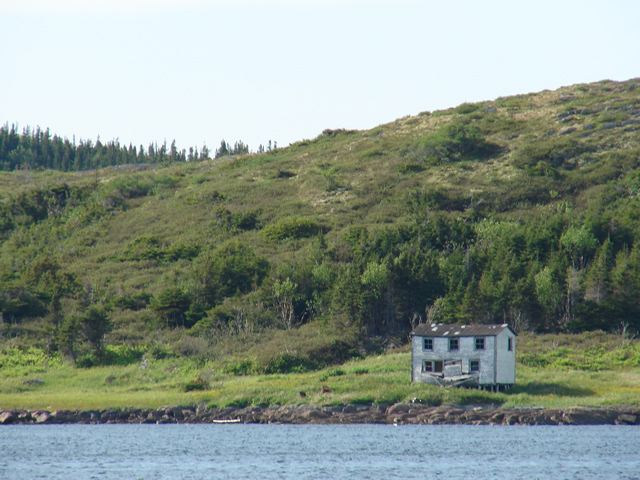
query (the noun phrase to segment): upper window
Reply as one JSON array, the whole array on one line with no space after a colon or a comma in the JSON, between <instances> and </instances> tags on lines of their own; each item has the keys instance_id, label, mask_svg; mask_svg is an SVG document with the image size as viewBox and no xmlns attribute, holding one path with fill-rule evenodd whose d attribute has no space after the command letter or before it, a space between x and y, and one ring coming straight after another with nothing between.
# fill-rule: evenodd
<instances>
[{"instance_id":1,"label":"upper window","mask_svg":"<svg viewBox=\"0 0 640 480\"><path fill-rule=\"evenodd\" d=\"M485 348L485 338L483 337L476 337L475 340L475 349L478 350L484 350Z\"/></svg>"},{"instance_id":2,"label":"upper window","mask_svg":"<svg viewBox=\"0 0 640 480\"><path fill-rule=\"evenodd\" d=\"M449 350L458 350L459 348L459 338L455 337L457 338L449 338Z\"/></svg>"},{"instance_id":3,"label":"upper window","mask_svg":"<svg viewBox=\"0 0 640 480\"><path fill-rule=\"evenodd\" d=\"M423 349L426 350L433 350L433 338L424 338L423 343Z\"/></svg>"},{"instance_id":4,"label":"upper window","mask_svg":"<svg viewBox=\"0 0 640 480\"><path fill-rule=\"evenodd\" d=\"M512 351L513 349L513 340L510 336L508 339L508 351Z\"/></svg>"}]
</instances>

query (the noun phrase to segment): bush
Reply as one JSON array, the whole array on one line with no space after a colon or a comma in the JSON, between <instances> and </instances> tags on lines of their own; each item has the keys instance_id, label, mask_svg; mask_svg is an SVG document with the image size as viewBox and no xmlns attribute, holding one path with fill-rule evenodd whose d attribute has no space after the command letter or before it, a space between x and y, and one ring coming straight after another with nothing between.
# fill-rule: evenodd
<instances>
[{"instance_id":1,"label":"bush","mask_svg":"<svg viewBox=\"0 0 640 480\"><path fill-rule=\"evenodd\" d=\"M25 349L13 348L0 350L0 370L4 376L20 376L35 372L40 372L46 369L58 368L63 367L64 363L61 357L57 354L47 355L42 349L32 347Z\"/></svg>"},{"instance_id":2,"label":"bush","mask_svg":"<svg viewBox=\"0 0 640 480\"><path fill-rule=\"evenodd\" d=\"M145 292L139 292L132 295L128 295L117 297L113 299L113 306L120 308L124 310L129 310L138 311L143 309L147 307L151 298L151 295Z\"/></svg>"},{"instance_id":3,"label":"bush","mask_svg":"<svg viewBox=\"0 0 640 480\"><path fill-rule=\"evenodd\" d=\"M130 242L123 253L120 257L120 261L130 261L157 260L163 262L171 262L183 259L191 259L197 257L200 251L199 245L191 243L187 243L179 241L172 244L167 248L164 248L160 242L155 236L149 235L145 235L135 239Z\"/></svg>"},{"instance_id":4,"label":"bush","mask_svg":"<svg viewBox=\"0 0 640 480\"><path fill-rule=\"evenodd\" d=\"M532 140L524 145L513 153L511 157L513 165L519 168L525 169L529 168L532 171L560 167L568 160L589 149L585 146L579 144L576 140L564 136L562 137L549 137L545 139L538 139Z\"/></svg>"},{"instance_id":5,"label":"bush","mask_svg":"<svg viewBox=\"0 0 640 480\"><path fill-rule=\"evenodd\" d=\"M186 383L183 388L184 392L199 391L203 391L209 389L209 383L202 378L198 377L198 378L192 381Z\"/></svg>"},{"instance_id":6,"label":"bush","mask_svg":"<svg viewBox=\"0 0 640 480\"><path fill-rule=\"evenodd\" d=\"M93 353L86 354L77 360L77 366L83 368L89 368L95 366L124 366L137 363L141 360L144 352L141 347L134 348L121 345L110 345L105 347L104 353L100 356Z\"/></svg>"},{"instance_id":7,"label":"bush","mask_svg":"<svg viewBox=\"0 0 640 480\"><path fill-rule=\"evenodd\" d=\"M341 369L334 369L327 372L326 372L320 376L319 381L323 382L326 381L329 377L336 376L340 376L345 375L345 371Z\"/></svg>"},{"instance_id":8,"label":"bush","mask_svg":"<svg viewBox=\"0 0 640 480\"><path fill-rule=\"evenodd\" d=\"M204 283L207 285L208 293L212 305L219 303L225 298L241 293L246 293L252 290L255 286L259 286L268 272L269 264L265 258L257 256L251 247L239 241L231 240L223 244L215 250L203 266Z\"/></svg>"},{"instance_id":9,"label":"bush","mask_svg":"<svg viewBox=\"0 0 640 480\"><path fill-rule=\"evenodd\" d=\"M197 257L200 251L199 245L192 243L186 243L180 241L172 243L166 250L162 252L162 259L165 261L176 261L182 259L188 260Z\"/></svg>"},{"instance_id":10,"label":"bush","mask_svg":"<svg viewBox=\"0 0 640 480\"><path fill-rule=\"evenodd\" d=\"M227 364L223 369L224 372L233 375L240 376L249 375L253 373L255 368L255 362L250 359L240 359Z\"/></svg>"},{"instance_id":11,"label":"bush","mask_svg":"<svg viewBox=\"0 0 640 480\"><path fill-rule=\"evenodd\" d=\"M132 176L126 175L113 180L106 185L105 192L108 195L115 195L121 198L127 199L143 197L149 194L153 188L153 183L148 179L136 175Z\"/></svg>"},{"instance_id":12,"label":"bush","mask_svg":"<svg viewBox=\"0 0 640 480\"><path fill-rule=\"evenodd\" d=\"M238 211L234 212L223 206L219 206L215 211L214 215L216 219L217 226L228 230L238 229L247 231L256 229L259 222L258 213L254 211Z\"/></svg>"},{"instance_id":13,"label":"bush","mask_svg":"<svg viewBox=\"0 0 640 480\"><path fill-rule=\"evenodd\" d=\"M307 238L316 235L324 230L319 224L310 218L297 216L283 217L275 223L268 225L262 229L262 235L272 241L280 241L288 239L294 239Z\"/></svg>"},{"instance_id":14,"label":"bush","mask_svg":"<svg viewBox=\"0 0 640 480\"><path fill-rule=\"evenodd\" d=\"M287 353L282 353L280 355L270 358L264 366L260 367L258 373L266 374L287 373L300 373L310 371L318 368L318 365L313 362L309 359L301 356Z\"/></svg>"},{"instance_id":15,"label":"bush","mask_svg":"<svg viewBox=\"0 0 640 480\"><path fill-rule=\"evenodd\" d=\"M178 287L168 287L162 291L159 295L152 298L150 306L166 323L170 327L188 327L186 313L189 310L191 302L189 295L184 291Z\"/></svg>"},{"instance_id":16,"label":"bush","mask_svg":"<svg viewBox=\"0 0 640 480\"><path fill-rule=\"evenodd\" d=\"M162 255L161 246L159 240L154 236L148 235L144 235L133 240L129 243L121 257L122 260L129 260L134 261L159 259Z\"/></svg>"},{"instance_id":17,"label":"bush","mask_svg":"<svg viewBox=\"0 0 640 480\"><path fill-rule=\"evenodd\" d=\"M417 153L426 160L429 164L439 164L443 162L449 162L467 159L482 159L487 158L497 153L500 149L497 145L487 142L477 127L460 122L447 124L436 132L426 136L419 143Z\"/></svg>"}]
</instances>

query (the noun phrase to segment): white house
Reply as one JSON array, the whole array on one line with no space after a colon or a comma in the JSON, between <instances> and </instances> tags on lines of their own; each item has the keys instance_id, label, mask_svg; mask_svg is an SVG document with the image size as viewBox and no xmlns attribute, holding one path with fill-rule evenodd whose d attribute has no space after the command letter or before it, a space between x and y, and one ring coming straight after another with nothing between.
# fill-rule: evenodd
<instances>
[{"instance_id":1,"label":"white house","mask_svg":"<svg viewBox=\"0 0 640 480\"><path fill-rule=\"evenodd\" d=\"M515 384L515 366L516 334L506 325L463 325L419 324L412 333L412 382L426 383L436 385L449 385L472 386L494 390L506 389Z\"/></svg>"}]
</instances>

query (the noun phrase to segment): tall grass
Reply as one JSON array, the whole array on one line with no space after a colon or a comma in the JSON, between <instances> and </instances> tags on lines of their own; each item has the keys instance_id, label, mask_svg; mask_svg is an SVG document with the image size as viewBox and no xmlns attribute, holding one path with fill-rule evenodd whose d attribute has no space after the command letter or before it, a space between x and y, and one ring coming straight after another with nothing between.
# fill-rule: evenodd
<instances>
[{"instance_id":1,"label":"tall grass","mask_svg":"<svg viewBox=\"0 0 640 480\"><path fill-rule=\"evenodd\" d=\"M506 407L535 405L553 407L635 404L640 404L640 369L637 365L621 365L616 359L626 351L631 359L640 354L640 342L623 342L615 335L585 334L559 337L522 335L518 340L517 384L508 392L494 393L470 389L442 388L410 382L410 352L402 351L349 360L340 365L309 372L265 375L235 375L224 372L221 363L212 361L203 363L184 358L146 359L131 365L80 369L57 361L46 363L41 361L37 367L29 370L19 362L9 365L5 358L16 354L4 352L0 359L4 359L0 381L0 406L4 408L93 409L120 407L154 408L164 405L194 405L202 402L221 407L231 405L242 406L311 403L321 405L346 404L387 404L417 400L429 405L454 404L489 404ZM574 350L597 343L604 344L609 349L600 354L592 353L583 357L602 357L598 370L571 367L566 364L533 367L522 364L521 360L536 350L543 358L562 348ZM202 389L187 391L186 385L195 381L200 382ZM31 358L32 353L25 353L25 358ZM323 392L323 387L328 387L329 392Z\"/></svg>"}]
</instances>

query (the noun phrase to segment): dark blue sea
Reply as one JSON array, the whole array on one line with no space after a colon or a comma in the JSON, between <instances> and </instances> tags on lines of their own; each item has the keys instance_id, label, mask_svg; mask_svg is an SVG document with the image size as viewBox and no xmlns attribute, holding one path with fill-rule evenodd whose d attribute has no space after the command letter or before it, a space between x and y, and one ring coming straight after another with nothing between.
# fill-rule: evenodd
<instances>
[{"instance_id":1,"label":"dark blue sea","mask_svg":"<svg viewBox=\"0 0 640 480\"><path fill-rule=\"evenodd\" d=\"M393 426L371 425L334 426L314 425L45 425L29 426L4 426L0 428L0 478L4 480L59 479L337 479L640 479L640 428L619 426L567 426L531 427L509 426Z\"/></svg>"}]
</instances>

